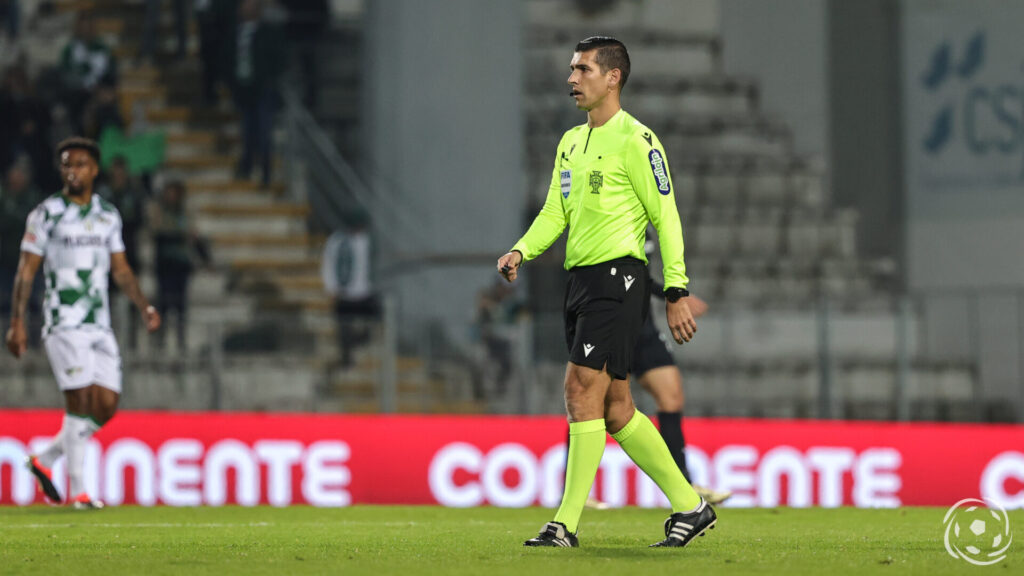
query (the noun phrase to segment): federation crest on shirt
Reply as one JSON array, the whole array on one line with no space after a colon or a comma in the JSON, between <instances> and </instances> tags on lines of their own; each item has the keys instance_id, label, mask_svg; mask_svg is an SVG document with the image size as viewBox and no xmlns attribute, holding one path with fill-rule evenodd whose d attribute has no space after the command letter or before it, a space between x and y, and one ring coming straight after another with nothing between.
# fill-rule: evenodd
<instances>
[{"instance_id":1,"label":"federation crest on shirt","mask_svg":"<svg viewBox=\"0 0 1024 576\"><path fill-rule=\"evenodd\" d=\"M591 189L591 193L595 194L599 194L601 188L603 184L603 175L601 171L594 170L590 173L589 184Z\"/></svg>"}]
</instances>

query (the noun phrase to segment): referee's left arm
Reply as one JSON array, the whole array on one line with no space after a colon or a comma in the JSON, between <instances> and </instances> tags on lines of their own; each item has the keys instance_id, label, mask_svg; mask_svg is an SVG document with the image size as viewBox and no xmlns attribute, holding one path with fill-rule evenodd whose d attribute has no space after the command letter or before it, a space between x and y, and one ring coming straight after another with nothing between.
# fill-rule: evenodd
<instances>
[{"instance_id":1,"label":"referee's left arm","mask_svg":"<svg viewBox=\"0 0 1024 576\"><path fill-rule=\"evenodd\" d=\"M686 290L689 281L686 275L682 228L672 186L671 177L664 149L655 135L649 131L638 132L631 137L627 150L627 170L634 190L658 233L659 243L663 264L665 289L671 288ZM666 314L668 326L673 337L680 344L691 340L698 327L685 299L677 296L666 300Z\"/></svg>"},{"instance_id":2,"label":"referee's left arm","mask_svg":"<svg viewBox=\"0 0 1024 576\"><path fill-rule=\"evenodd\" d=\"M652 132L636 133L631 137L627 151L627 169L631 184L638 198L643 205L658 234L660 251L663 263L664 283L665 288L687 288L689 282L686 272L682 226L675 200L667 158L660 142ZM651 137L650 143L646 139L646 135Z\"/></svg>"}]
</instances>

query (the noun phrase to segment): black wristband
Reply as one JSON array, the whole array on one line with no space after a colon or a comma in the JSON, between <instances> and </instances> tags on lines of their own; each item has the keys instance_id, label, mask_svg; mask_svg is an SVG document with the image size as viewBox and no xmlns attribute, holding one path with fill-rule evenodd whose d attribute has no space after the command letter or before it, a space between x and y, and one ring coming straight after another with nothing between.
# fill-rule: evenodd
<instances>
[{"instance_id":1,"label":"black wristband","mask_svg":"<svg viewBox=\"0 0 1024 576\"><path fill-rule=\"evenodd\" d=\"M681 299L690 295L688 290L683 288L674 287L666 288L664 292L666 300L670 302L674 303Z\"/></svg>"}]
</instances>

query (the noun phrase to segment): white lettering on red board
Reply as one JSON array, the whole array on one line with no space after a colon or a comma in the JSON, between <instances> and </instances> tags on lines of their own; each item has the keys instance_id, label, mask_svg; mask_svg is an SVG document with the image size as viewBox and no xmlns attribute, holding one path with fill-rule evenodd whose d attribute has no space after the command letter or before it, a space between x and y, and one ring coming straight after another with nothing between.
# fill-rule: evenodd
<instances>
[{"instance_id":1,"label":"white lettering on red board","mask_svg":"<svg viewBox=\"0 0 1024 576\"><path fill-rule=\"evenodd\" d=\"M902 505L898 495L902 485L899 473L902 462L901 454L893 448L875 447L858 452L845 447L813 447L805 451L787 446L778 446L762 454L754 446L730 445L720 449L710 458L697 447L688 447L688 459L695 483L734 491L728 505L741 507L786 505L800 507L816 505L831 507L844 505L844 477L851 477L851 504L861 507L896 507ZM561 444L550 449L538 459L527 447L512 443L503 444L487 452L467 443L457 442L445 446L436 453L430 465L429 482L432 495L441 505L461 507L484 505L505 506L524 506L536 503L549 507L557 505L561 496L565 448ZM663 506L666 502L652 481L640 473L618 446L607 446L600 467L601 499L616 507L630 502L629 475L636 477L634 502L643 507Z\"/></svg>"},{"instance_id":2,"label":"white lettering on red board","mask_svg":"<svg viewBox=\"0 0 1024 576\"><path fill-rule=\"evenodd\" d=\"M293 503L292 471L298 465L301 475L301 501L316 506L349 506L352 498L348 490L352 477L347 464L351 456L348 443L337 441L319 441L308 445L294 440L260 440L251 445L235 439L224 439L207 446L195 439L177 438L167 440L154 449L133 437L114 440L104 452L98 442L90 440L85 457L85 481L87 490L113 506L123 503L129 488L125 484L129 469L135 480L130 489L139 505L167 504L176 506L221 505L232 503L248 506L258 505L264 492L270 505L285 506ZM27 446L14 438L0 437L0 467L11 467L11 500L17 505L29 505L36 499L35 480L21 464L26 453L38 451L50 442L50 437L34 438ZM67 486L62 458L53 468L54 480L59 487ZM262 469L266 470L266 484L261 487ZM229 502L231 487L235 497Z\"/></svg>"}]
</instances>

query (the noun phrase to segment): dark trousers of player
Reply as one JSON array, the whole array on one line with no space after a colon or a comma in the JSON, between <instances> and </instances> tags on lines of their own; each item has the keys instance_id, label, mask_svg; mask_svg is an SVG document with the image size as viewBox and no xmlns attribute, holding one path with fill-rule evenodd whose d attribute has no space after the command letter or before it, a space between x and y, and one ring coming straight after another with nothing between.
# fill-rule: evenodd
<instances>
[{"instance_id":1,"label":"dark trousers of player","mask_svg":"<svg viewBox=\"0 0 1024 576\"><path fill-rule=\"evenodd\" d=\"M183 352L186 348L188 293L188 285L190 278L190 269L157 269L157 284L158 290L156 307L161 316L169 323L169 317L172 310L176 313L176 334L178 350ZM157 334L157 341L160 346L164 346L164 330Z\"/></svg>"},{"instance_id":2,"label":"dark trousers of player","mask_svg":"<svg viewBox=\"0 0 1024 576\"><path fill-rule=\"evenodd\" d=\"M269 185L271 177L272 151L272 135L276 103L276 94L271 88L259 89L243 98L239 98L237 102L242 121L243 151L238 167L238 172L241 177L248 178L251 172L254 162L258 161L261 167L261 181L263 185Z\"/></svg>"},{"instance_id":3,"label":"dark trousers of player","mask_svg":"<svg viewBox=\"0 0 1024 576\"><path fill-rule=\"evenodd\" d=\"M370 340L370 327L366 324L372 320L379 317L381 309L379 300L374 296L359 300L349 300L337 299L334 303L334 311L338 327L338 343L341 356L341 366L346 367L351 365L353 361L353 353L356 348Z\"/></svg>"}]
</instances>

